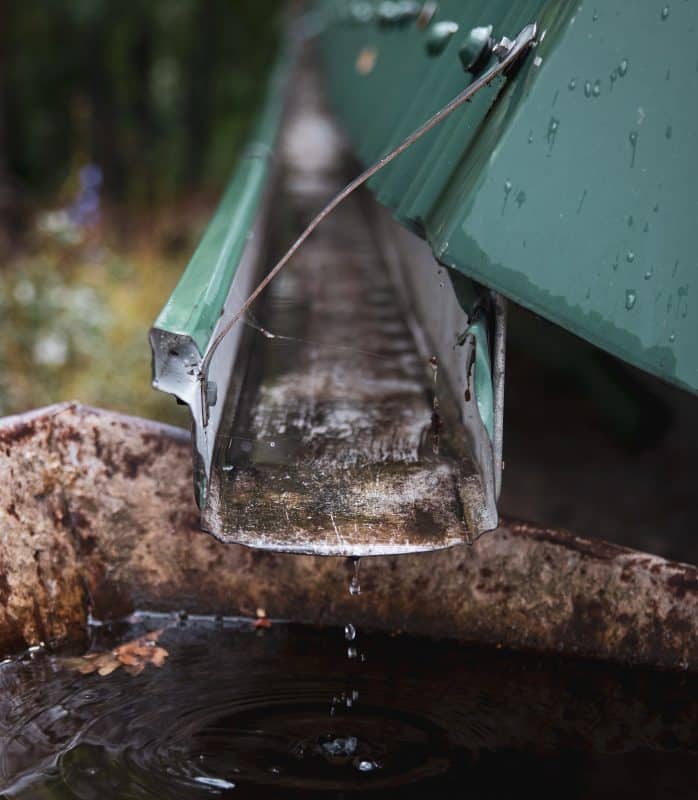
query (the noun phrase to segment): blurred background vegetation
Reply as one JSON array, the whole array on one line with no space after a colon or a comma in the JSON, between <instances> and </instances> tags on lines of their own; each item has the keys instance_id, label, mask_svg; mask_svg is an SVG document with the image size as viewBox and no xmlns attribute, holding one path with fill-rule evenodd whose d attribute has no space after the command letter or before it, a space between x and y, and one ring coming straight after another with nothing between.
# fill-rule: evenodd
<instances>
[{"instance_id":1,"label":"blurred background vegetation","mask_svg":"<svg viewBox=\"0 0 698 800\"><path fill-rule=\"evenodd\" d=\"M148 329L186 264L225 184L259 105L281 27L281 0L6 0L0 4L0 312L0 415L69 399L183 424L187 420L171 399L151 391Z\"/></svg>"}]
</instances>

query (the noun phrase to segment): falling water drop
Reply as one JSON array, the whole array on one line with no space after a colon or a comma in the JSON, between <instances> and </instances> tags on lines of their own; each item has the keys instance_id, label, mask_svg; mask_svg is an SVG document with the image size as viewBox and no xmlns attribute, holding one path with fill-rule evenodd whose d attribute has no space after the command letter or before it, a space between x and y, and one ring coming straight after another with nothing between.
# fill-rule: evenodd
<instances>
[{"instance_id":1,"label":"falling water drop","mask_svg":"<svg viewBox=\"0 0 698 800\"><path fill-rule=\"evenodd\" d=\"M644 277L645 280L649 280L652 278L653 274L653 270L651 269L650 269L646 271Z\"/></svg>"},{"instance_id":2,"label":"falling water drop","mask_svg":"<svg viewBox=\"0 0 698 800\"><path fill-rule=\"evenodd\" d=\"M669 338L670 343L674 343L676 339L676 334L673 332L672 332Z\"/></svg>"},{"instance_id":3,"label":"falling water drop","mask_svg":"<svg viewBox=\"0 0 698 800\"><path fill-rule=\"evenodd\" d=\"M357 769L361 772L371 772L379 768L380 766L377 762L368 760L360 760L357 764Z\"/></svg>"},{"instance_id":4,"label":"falling water drop","mask_svg":"<svg viewBox=\"0 0 698 800\"><path fill-rule=\"evenodd\" d=\"M587 98L591 97L592 91L592 86L590 81L585 81L584 88L584 93Z\"/></svg>"},{"instance_id":5,"label":"falling water drop","mask_svg":"<svg viewBox=\"0 0 698 800\"><path fill-rule=\"evenodd\" d=\"M345 639L348 641L355 641L357 633L356 629L354 625L349 623L344 627Z\"/></svg>"},{"instance_id":6,"label":"falling water drop","mask_svg":"<svg viewBox=\"0 0 698 800\"><path fill-rule=\"evenodd\" d=\"M361 594L361 589L359 581L360 559L358 556L351 559L353 564L353 574L350 582L349 589L350 595L357 596Z\"/></svg>"},{"instance_id":7,"label":"falling water drop","mask_svg":"<svg viewBox=\"0 0 698 800\"><path fill-rule=\"evenodd\" d=\"M574 91L576 87L576 80L577 79L573 78L569 81L568 87L569 91Z\"/></svg>"},{"instance_id":8,"label":"falling water drop","mask_svg":"<svg viewBox=\"0 0 698 800\"><path fill-rule=\"evenodd\" d=\"M596 80L593 86L593 88L592 92L595 97L599 97L601 89L601 84L600 80Z\"/></svg>"},{"instance_id":9,"label":"falling water drop","mask_svg":"<svg viewBox=\"0 0 698 800\"><path fill-rule=\"evenodd\" d=\"M668 5L664 6L661 12L661 18L663 21L667 19L668 18L670 13L670 9Z\"/></svg>"},{"instance_id":10,"label":"falling water drop","mask_svg":"<svg viewBox=\"0 0 698 800\"><path fill-rule=\"evenodd\" d=\"M633 251L629 251L626 255L626 259L628 263L632 263L635 259L635 255Z\"/></svg>"},{"instance_id":11,"label":"falling water drop","mask_svg":"<svg viewBox=\"0 0 698 800\"><path fill-rule=\"evenodd\" d=\"M620 63L618 68L618 72L621 77L625 76L628 70L629 64L628 59L623 59Z\"/></svg>"},{"instance_id":12,"label":"falling water drop","mask_svg":"<svg viewBox=\"0 0 698 800\"><path fill-rule=\"evenodd\" d=\"M635 306L637 298L635 290L630 289L626 290L625 302L625 306L627 310L631 310Z\"/></svg>"}]
</instances>

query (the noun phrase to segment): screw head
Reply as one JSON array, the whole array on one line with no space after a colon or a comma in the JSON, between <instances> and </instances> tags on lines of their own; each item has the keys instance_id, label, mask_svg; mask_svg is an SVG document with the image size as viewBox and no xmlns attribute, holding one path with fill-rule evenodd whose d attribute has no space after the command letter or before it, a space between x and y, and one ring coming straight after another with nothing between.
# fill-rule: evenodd
<instances>
[{"instance_id":1,"label":"screw head","mask_svg":"<svg viewBox=\"0 0 698 800\"><path fill-rule=\"evenodd\" d=\"M491 25L475 27L471 30L466 38L459 51L459 56L465 71L475 73L482 67L483 67L491 52L492 43L491 36L493 29Z\"/></svg>"},{"instance_id":2,"label":"screw head","mask_svg":"<svg viewBox=\"0 0 698 800\"><path fill-rule=\"evenodd\" d=\"M363 1L365 2L353 2L349 10L350 19L358 23L368 23L373 20L375 11L371 3Z\"/></svg>"},{"instance_id":3,"label":"screw head","mask_svg":"<svg viewBox=\"0 0 698 800\"><path fill-rule=\"evenodd\" d=\"M441 21L434 24L430 29L427 35L426 46L427 53L431 56L435 56L442 53L455 33L459 30L458 23L451 21Z\"/></svg>"},{"instance_id":4,"label":"screw head","mask_svg":"<svg viewBox=\"0 0 698 800\"><path fill-rule=\"evenodd\" d=\"M395 25L404 23L418 16L421 10L421 6L417 0L386 0L378 6L377 15L378 23L389 25Z\"/></svg>"}]
</instances>

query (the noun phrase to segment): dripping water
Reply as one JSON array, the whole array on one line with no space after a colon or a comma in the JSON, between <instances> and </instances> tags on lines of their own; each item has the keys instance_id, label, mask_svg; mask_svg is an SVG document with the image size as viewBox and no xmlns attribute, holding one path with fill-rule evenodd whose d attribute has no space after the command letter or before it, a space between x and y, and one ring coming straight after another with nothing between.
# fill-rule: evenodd
<instances>
[{"instance_id":1,"label":"dripping water","mask_svg":"<svg viewBox=\"0 0 698 800\"><path fill-rule=\"evenodd\" d=\"M352 557L351 559L353 571L349 586L349 593L353 596L357 596L361 594L361 588L359 580L360 566L360 557Z\"/></svg>"}]
</instances>

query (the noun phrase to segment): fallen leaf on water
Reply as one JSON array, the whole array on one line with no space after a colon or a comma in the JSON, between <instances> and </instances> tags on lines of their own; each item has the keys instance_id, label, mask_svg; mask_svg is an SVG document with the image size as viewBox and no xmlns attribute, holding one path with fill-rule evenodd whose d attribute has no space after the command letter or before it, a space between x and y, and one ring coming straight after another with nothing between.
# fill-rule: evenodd
<instances>
[{"instance_id":1,"label":"fallen leaf on water","mask_svg":"<svg viewBox=\"0 0 698 800\"><path fill-rule=\"evenodd\" d=\"M163 667L169 652L156 644L163 631L163 628L146 634L105 653L90 653L81 657L64 659L63 664L69 668L78 670L81 674L90 674L96 672L102 677L106 677L122 666L127 673L133 676L139 675L149 663L158 668Z\"/></svg>"}]
</instances>

